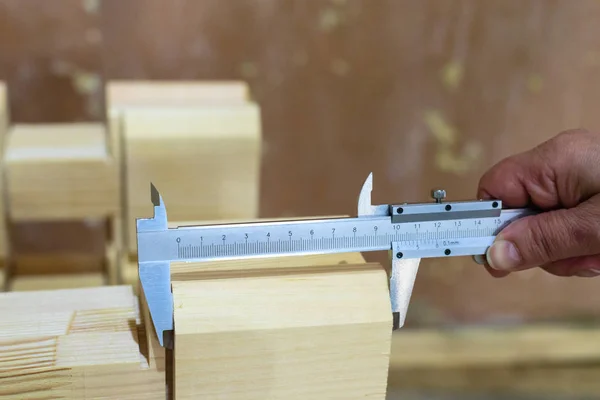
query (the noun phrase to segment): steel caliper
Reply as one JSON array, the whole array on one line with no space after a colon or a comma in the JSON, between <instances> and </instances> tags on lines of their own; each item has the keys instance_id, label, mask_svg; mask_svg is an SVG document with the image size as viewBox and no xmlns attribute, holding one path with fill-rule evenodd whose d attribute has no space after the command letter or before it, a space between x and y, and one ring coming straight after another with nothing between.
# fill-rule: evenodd
<instances>
[{"instance_id":1,"label":"steel caliper","mask_svg":"<svg viewBox=\"0 0 600 400\"><path fill-rule=\"evenodd\" d=\"M173 315L173 301L169 266L172 261L188 262L333 253L389 251L391 264L390 285L390 296L394 330L403 327L421 258L464 256L473 256L478 263L483 263L485 253L499 231L514 220L535 213L529 209L503 209L500 200L445 202L445 190L432 190L433 203L371 205L373 178L371 173L364 183L359 195L357 217L219 224L168 228L166 208L161 196L155 187L151 184L151 197L154 208L154 217L149 219L137 219L137 237L139 277L160 344L165 347L172 347Z\"/></svg>"}]
</instances>

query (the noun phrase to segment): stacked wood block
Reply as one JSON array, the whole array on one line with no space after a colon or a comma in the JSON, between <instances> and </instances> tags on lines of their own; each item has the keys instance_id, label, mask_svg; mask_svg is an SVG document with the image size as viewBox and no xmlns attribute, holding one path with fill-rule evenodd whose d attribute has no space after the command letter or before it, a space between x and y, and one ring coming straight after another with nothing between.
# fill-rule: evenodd
<instances>
[{"instance_id":1,"label":"stacked wood block","mask_svg":"<svg viewBox=\"0 0 600 400\"><path fill-rule=\"evenodd\" d=\"M121 197L123 219L114 234L123 238L124 247L120 251L127 267L122 271L126 283L137 284L137 254L135 220L151 216L153 211L149 196L150 182L157 187L166 202L169 222L244 219L256 218L258 213L261 137L260 108L249 99L247 85L239 82L153 82L109 82L107 86L107 106L113 147L120 157Z\"/></svg>"},{"instance_id":2,"label":"stacked wood block","mask_svg":"<svg viewBox=\"0 0 600 400\"><path fill-rule=\"evenodd\" d=\"M165 373L149 365L144 327L136 297L129 286L107 286L96 288L0 293L0 399L100 399L166 399Z\"/></svg>"},{"instance_id":3,"label":"stacked wood block","mask_svg":"<svg viewBox=\"0 0 600 400\"><path fill-rule=\"evenodd\" d=\"M102 124L85 123L31 125L19 124L11 126L8 133L3 154L3 175L5 187L6 212L11 221L18 222L77 221L102 221L116 218L120 212L117 195L117 183L114 171L116 162L107 143L106 130ZM107 249L105 267L99 271L86 271L87 275L61 275L62 271L39 271L44 274L56 272L54 277L42 276L12 277L8 287L21 290L54 287L86 286L117 282L118 273L115 258L110 249Z\"/></svg>"},{"instance_id":4,"label":"stacked wood block","mask_svg":"<svg viewBox=\"0 0 600 400\"><path fill-rule=\"evenodd\" d=\"M3 194L0 198L0 293L5 288L5 273L4 269L7 258L8 251L7 232L4 209L4 197ZM1 80L0 83L0 151L3 151L5 138L9 122L9 117L8 102L6 86ZM3 176L0 172L0 192L4 194L5 186Z\"/></svg>"}]
</instances>

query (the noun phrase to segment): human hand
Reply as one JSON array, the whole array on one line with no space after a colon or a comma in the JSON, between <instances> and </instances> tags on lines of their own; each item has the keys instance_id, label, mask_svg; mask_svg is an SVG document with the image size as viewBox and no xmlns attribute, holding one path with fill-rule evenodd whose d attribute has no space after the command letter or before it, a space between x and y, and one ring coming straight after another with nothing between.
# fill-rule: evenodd
<instances>
[{"instance_id":1,"label":"human hand","mask_svg":"<svg viewBox=\"0 0 600 400\"><path fill-rule=\"evenodd\" d=\"M534 206L545 212L514 221L502 230L486 254L487 263L486 268L494 277L503 277L512 272L539 266L553 275L590 277L600 275L600 134L579 130L564 132L528 151L506 158L494 166L483 175L479 183L478 198L502 200L504 207L515 208Z\"/></svg>"}]
</instances>

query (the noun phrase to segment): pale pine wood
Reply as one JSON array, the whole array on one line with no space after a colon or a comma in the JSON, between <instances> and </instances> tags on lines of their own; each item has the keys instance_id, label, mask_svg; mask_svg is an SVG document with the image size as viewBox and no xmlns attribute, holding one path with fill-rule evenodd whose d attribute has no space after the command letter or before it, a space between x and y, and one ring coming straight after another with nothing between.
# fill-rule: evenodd
<instances>
[{"instance_id":1,"label":"pale pine wood","mask_svg":"<svg viewBox=\"0 0 600 400\"><path fill-rule=\"evenodd\" d=\"M247 83L240 81L190 81L142 80L109 80L106 85L106 107L108 115L108 125L111 149L116 159L120 160L116 168L116 173L121 183L119 189L119 196L122 213L114 225L113 236L119 244L117 251L119 260L123 260L127 252L130 256L135 254L135 225L129 217L126 186L128 177L126 165L127 161L123 150L127 150L126 135L124 127L124 114L130 109L169 109L193 106L203 107L209 104L239 104L243 105L250 101L250 95ZM164 140L169 140L168 135L172 134L172 130L166 129ZM121 271L122 279L127 280L127 271ZM204 132L200 130L198 139L202 140ZM178 154L169 154L168 157L178 158ZM147 173L140 178L147 180ZM153 173L151 167L150 176ZM148 192L147 187L144 192Z\"/></svg>"},{"instance_id":2,"label":"pale pine wood","mask_svg":"<svg viewBox=\"0 0 600 400\"><path fill-rule=\"evenodd\" d=\"M117 205L117 211L110 221L110 236L111 248L107 250L113 253L107 253L107 259L114 263L108 266L114 268L109 276L111 284L125 282L123 274L123 269L127 265L121 263L128 252L126 248L126 239L124 235L124 223L126 216L125 182L124 167L125 160L123 154L122 114L120 110L114 109L108 109L107 115L108 144L114 163L113 174L113 178L116 183L115 188L115 194Z\"/></svg>"},{"instance_id":3,"label":"pale pine wood","mask_svg":"<svg viewBox=\"0 0 600 400\"><path fill-rule=\"evenodd\" d=\"M106 85L107 108L112 110L140 106L188 106L196 104L205 104L209 102L224 102L231 103L236 101L241 103L249 100L249 89L247 83L240 81L166 81L154 80L150 81L138 80L131 81L127 80L109 80Z\"/></svg>"},{"instance_id":4,"label":"pale pine wood","mask_svg":"<svg viewBox=\"0 0 600 400\"><path fill-rule=\"evenodd\" d=\"M393 334L388 387L391 398L398 390L434 390L447 392L456 391L462 394L503 391L515 394L530 394L542 398L546 395L550 398L560 395L600 397L600 382L597 377L600 372L600 326L580 326L565 324L545 324L510 327L500 327L462 328L448 331L431 329L401 330Z\"/></svg>"},{"instance_id":5,"label":"pale pine wood","mask_svg":"<svg viewBox=\"0 0 600 400\"><path fill-rule=\"evenodd\" d=\"M2 291L4 286L3 283L5 274L2 267L8 254L8 246L7 227L5 217L5 196L4 194L6 189L5 178L5 169L3 161L2 163L0 177L0 193L3 193L0 197L0 264L3 264L0 267L0 291ZM9 125L9 115L7 91L5 83L0 80L0 154L4 154L5 141Z\"/></svg>"},{"instance_id":6,"label":"pale pine wood","mask_svg":"<svg viewBox=\"0 0 600 400\"><path fill-rule=\"evenodd\" d=\"M147 108L127 109L123 114L122 130L124 138L126 200L125 224L128 251L131 255L136 252L135 218L148 218L153 212L149 196L150 181L154 183L162 195L167 207L168 217L170 221L243 219L256 218L258 213L261 147L261 133L260 110L254 103L241 104L201 105L172 108Z\"/></svg>"},{"instance_id":7,"label":"pale pine wood","mask_svg":"<svg viewBox=\"0 0 600 400\"><path fill-rule=\"evenodd\" d=\"M304 269L308 267L331 267L335 265L364 264L365 260L360 252L349 253L329 254L322 255L256 259L192 263L171 263L171 269L172 279L186 281L184 280L206 279L214 272L226 273L234 276L246 273L248 271L270 269ZM147 321L146 326L147 341L149 345L149 358L161 360L159 364L164 366L165 353L159 342L151 322L143 291L139 292L143 317ZM137 261L129 261L128 277L132 281L137 280L135 287L140 288Z\"/></svg>"},{"instance_id":8,"label":"pale pine wood","mask_svg":"<svg viewBox=\"0 0 600 400\"><path fill-rule=\"evenodd\" d=\"M105 274L100 271L95 273L58 274L46 275L27 275L15 276L10 279L9 291L31 291L48 290L91 287L104 286L107 282L107 278Z\"/></svg>"},{"instance_id":9,"label":"pale pine wood","mask_svg":"<svg viewBox=\"0 0 600 400\"><path fill-rule=\"evenodd\" d=\"M217 398L238 399L256 398L287 399L325 398L330 399L385 398L392 325L386 272L379 264L365 264L362 256L354 254L323 257L300 257L254 260L239 264L223 262L209 266L198 265L176 271L181 267L174 264L172 273L175 314L174 386L175 399ZM346 260L362 260L357 264L345 264Z\"/></svg>"},{"instance_id":10,"label":"pale pine wood","mask_svg":"<svg viewBox=\"0 0 600 400\"><path fill-rule=\"evenodd\" d=\"M4 161L9 217L14 220L44 220L98 218L104 218L117 213L116 184L113 171L114 163L107 152L105 128L100 124L86 123L72 124L44 124L36 125L16 124L9 130L4 153Z\"/></svg>"},{"instance_id":11,"label":"pale pine wood","mask_svg":"<svg viewBox=\"0 0 600 400\"><path fill-rule=\"evenodd\" d=\"M148 366L146 355L141 351L138 333L142 325L137 299L129 287L122 286L95 288L30 292L0 293L0 395L3 399L46 398L77 399L165 399L165 374Z\"/></svg>"},{"instance_id":12,"label":"pale pine wood","mask_svg":"<svg viewBox=\"0 0 600 400\"><path fill-rule=\"evenodd\" d=\"M428 369L511 366L530 363L539 363L600 362L600 327L581 327L562 325L540 325L534 326L480 328L466 328L449 331L439 331L430 329L416 330L400 330L393 335L392 356L390 362L390 370L411 369Z\"/></svg>"}]
</instances>

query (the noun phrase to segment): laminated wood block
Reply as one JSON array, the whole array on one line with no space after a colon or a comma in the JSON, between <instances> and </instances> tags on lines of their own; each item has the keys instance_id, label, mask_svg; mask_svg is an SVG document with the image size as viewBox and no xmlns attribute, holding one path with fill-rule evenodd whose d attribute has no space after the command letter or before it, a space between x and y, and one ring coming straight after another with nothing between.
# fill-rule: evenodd
<instances>
[{"instance_id":1,"label":"laminated wood block","mask_svg":"<svg viewBox=\"0 0 600 400\"><path fill-rule=\"evenodd\" d=\"M122 116L123 150L125 157L126 217L126 232L129 254L137 252L135 218L146 218L154 213L150 199L150 182L154 183L164 198L169 221L245 219L256 218L258 213L261 137L260 111L256 105L248 103L235 105L217 105L163 109L138 109L125 111Z\"/></svg>"},{"instance_id":2,"label":"laminated wood block","mask_svg":"<svg viewBox=\"0 0 600 400\"><path fill-rule=\"evenodd\" d=\"M148 365L143 335L137 333L143 329L137 300L129 286L111 286L109 287L31 292L14 292L0 294L0 384L0 397L4 399L36 399L49 398L72 399L166 399L165 374Z\"/></svg>"},{"instance_id":3,"label":"laminated wood block","mask_svg":"<svg viewBox=\"0 0 600 400\"><path fill-rule=\"evenodd\" d=\"M181 269L176 262L172 270L175 330L175 344L173 353L174 399L212 398L245 399L249 398L296 399L314 398L343 399L362 398L385 399L392 328L387 275L381 265L365 263L360 254L342 254L323 258L289 257L259 260L238 264L223 261L210 265ZM359 262L350 265L347 260Z\"/></svg>"},{"instance_id":4,"label":"laminated wood block","mask_svg":"<svg viewBox=\"0 0 600 400\"><path fill-rule=\"evenodd\" d=\"M114 162L108 152L105 129L101 124L82 123L77 124L16 125L9 131L4 152L4 173L7 194L9 217L14 220L61 220L106 217L113 215L118 211L115 176L113 171Z\"/></svg>"}]
</instances>

